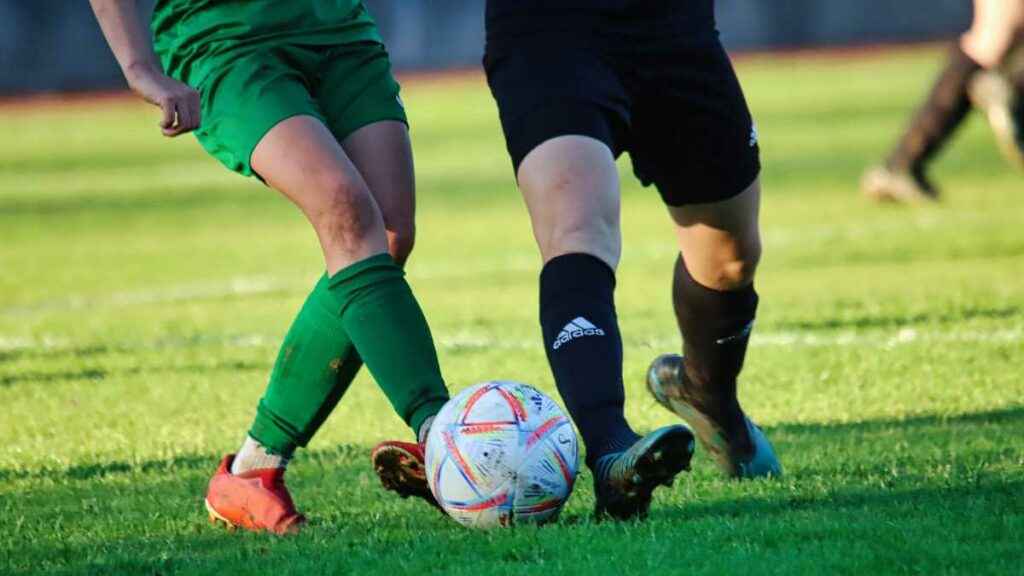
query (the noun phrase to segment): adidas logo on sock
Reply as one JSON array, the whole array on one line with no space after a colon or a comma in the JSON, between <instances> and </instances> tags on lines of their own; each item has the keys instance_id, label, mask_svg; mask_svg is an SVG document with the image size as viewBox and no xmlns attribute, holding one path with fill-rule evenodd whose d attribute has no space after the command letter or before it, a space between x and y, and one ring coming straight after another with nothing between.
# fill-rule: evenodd
<instances>
[{"instance_id":1,"label":"adidas logo on sock","mask_svg":"<svg viewBox=\"0 0 1024 576\"><path fill-rule=\"evenodd\" d=\"M565 325L552 345L552 350L557 350L563 345L574 339L587 336L604 336L606 332L582 317L578 317Z\"/></svg>"}]
</instances>

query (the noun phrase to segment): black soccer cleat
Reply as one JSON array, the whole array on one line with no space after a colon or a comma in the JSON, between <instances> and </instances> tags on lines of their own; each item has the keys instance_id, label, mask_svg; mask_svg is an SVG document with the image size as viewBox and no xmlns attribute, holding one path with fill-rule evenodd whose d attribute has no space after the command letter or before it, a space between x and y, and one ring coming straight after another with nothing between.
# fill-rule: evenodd
<instances>
[{"instance_id":1,"label":"black soccer cleat","mask_svg":"<svg viewBox=\"0 0 1024 576\"><path fill-rule=\"evenodd\" d=\"M650 506L653 490L659 486L671 486L676 475L689 469L695 446L694 436L686 426L674 425L658 429L639 440L626 451L601 457L594 465L594 479L596 500L595 515L598 519L609 517L616 520L628 520L646 517Z\"/></svg>"}]
</instances>

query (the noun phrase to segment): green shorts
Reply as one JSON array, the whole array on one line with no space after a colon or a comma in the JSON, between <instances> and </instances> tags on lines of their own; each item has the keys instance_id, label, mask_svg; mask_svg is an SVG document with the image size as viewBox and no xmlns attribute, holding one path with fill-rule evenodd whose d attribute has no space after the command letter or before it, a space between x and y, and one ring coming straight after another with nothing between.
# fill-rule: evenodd
<instances>
[{"instance_id":1,"label":"green shorts","mask_svg":"<svg viewBox=\"0 0 1024 576\"><path fill-rule=\"evenodd\" d=\"M245 175L254 175L250 162L253 150L270 129L287 118L303 115L319 118L339 142L359 128L378 121L391 120L408 123L399 94L400 88L392 74L389 57L383 45L372 41L361 41L346 45L304 45L293 40L286 43L264 42L199 57L177 75L200 92L202 101L200 128L196 132L197 139L207 151L230 169Z\"/></svg>"}]
</instances>

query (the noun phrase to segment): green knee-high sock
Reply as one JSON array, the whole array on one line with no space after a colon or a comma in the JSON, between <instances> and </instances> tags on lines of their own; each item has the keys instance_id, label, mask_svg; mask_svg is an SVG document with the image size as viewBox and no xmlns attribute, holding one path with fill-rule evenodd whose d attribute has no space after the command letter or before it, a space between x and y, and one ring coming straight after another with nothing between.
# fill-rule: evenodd
<instances>
[{"instance_id":1,"label":"green knee-high sock","mask_svg":"<svg viewBox=\"0 0 1024 576\"><path fill-rule=\"evenodd\" d=\"M449 398L442 378L432 337L422 311L405 279L403 270L397 266L388 254L381 254L356 263L340 271L329 279L329 288L336 301L345 332L400 417L417 433L427 418L434 415Z\"/></svg>"},{"instance_id":2,"label":"green knee-high sock","mask_svg":"<svg viewBox=\"0 0 1024 576\"><path fill-rule=\"evenodd\" d=\"M404 278L404 274L387 253L358 262L329 278L323 277L309 296L283 342L266 392L260 403L249 435L269 452L288 457L298 447L305 446L337 404L366 358L370 371L400 416L415 431L447 401L448 395L441 376L431 335L421 310Z\"/></svg>"},{"instance_id":3,"label":"green knee-high sock","mask_svg":"<svg viewBox=\"0 0 1024 576\"><path fill-rule=\"evenodd\" d=\"M362 361L341 325L337 312L337 305L328 288L328 278L323 276L308 297L282 343L267 389L258 407L257 414L249 435L274 454L290 456L296 447L305 446L320 427L346 391L362 365Z\"/></svg>"}]
</instances>

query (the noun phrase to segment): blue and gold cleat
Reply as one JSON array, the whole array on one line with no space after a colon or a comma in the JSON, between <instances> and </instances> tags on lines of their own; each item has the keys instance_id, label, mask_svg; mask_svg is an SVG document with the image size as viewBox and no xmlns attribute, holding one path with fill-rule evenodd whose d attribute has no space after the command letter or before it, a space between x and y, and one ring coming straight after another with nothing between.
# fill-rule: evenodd
<instances>
[{"instance_id":1,"label":"blue and gold cleat","mask_svg":"<svg viewBox=\"0 0 1024 576\"><path fill-rule=\"evenodd\" d=\"M598 518L609 517L618 520L627 520L645 517L649 509L653 490L659 486L671 486L676 475L689 468L694 449L695 441L692 432L684 426L675 425L661 428L643 437L625 451L603 456L594 464L594 477L596 501L595 514Z\"/></svg>"},{"instance_id":2,"label":"blue and gold cleat","mask_svg":"<svg viewBox=\"0 0 1024 576\"><path fill-rule=\"evenodd\" d=\"M657 357L649 368L647 376L647 387L657 402L686 421L696 433L703 447L711 454L719 468L728 476L738 478L782 477L782 468L774 449L762 430L748 418L744 417L753 451L752 455L739 455L733 448L721 427L693 406L687 393L688 381L683 365L683 357L675 354L667 354Z\"/></svg>"}]
</instances>

